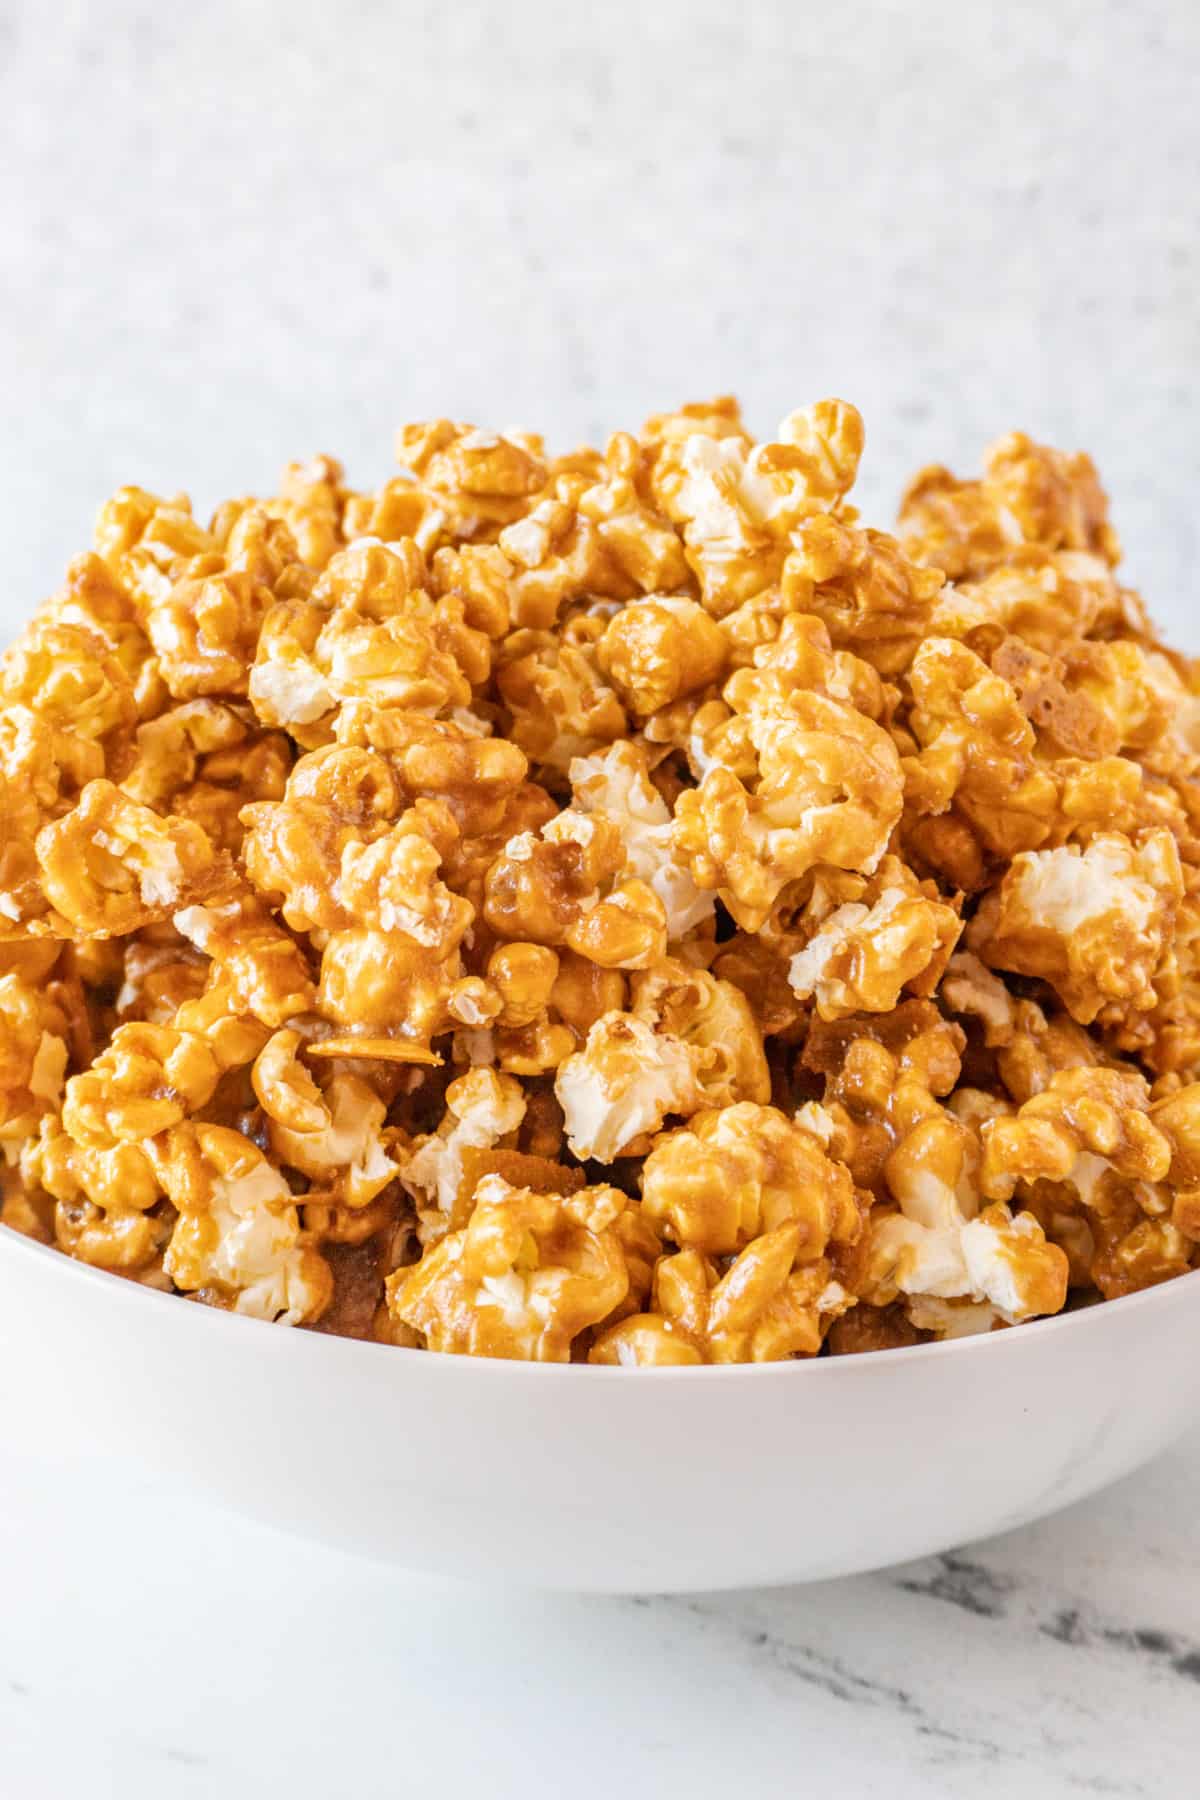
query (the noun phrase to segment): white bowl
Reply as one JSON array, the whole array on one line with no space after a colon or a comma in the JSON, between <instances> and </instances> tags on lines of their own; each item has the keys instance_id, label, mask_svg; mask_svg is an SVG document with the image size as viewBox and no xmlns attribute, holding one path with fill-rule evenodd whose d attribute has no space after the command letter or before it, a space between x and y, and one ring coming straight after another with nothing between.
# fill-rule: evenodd
<instances>
[{"instance_id":1,"label":"white bowl","mask_svg":"<svg viewBox=\"0 0 1200 1800\"><path fill-rule=\"evenodd\" d=\"M119 1281L0 1228L0 1384L7 1451L61 1466L68 1480L176 1484L305 1536L428 1572L562 1589L621 1592L693 1590L822 1579L930 1553L1027 1522L1095 1491L1160 1451L1195 1418L1200 1397L1200 1272L1121 1301L988 1337L810 1362L650 1371L478 1361L365 1344L250 1322Z\"/></svg>"}]
</instances>

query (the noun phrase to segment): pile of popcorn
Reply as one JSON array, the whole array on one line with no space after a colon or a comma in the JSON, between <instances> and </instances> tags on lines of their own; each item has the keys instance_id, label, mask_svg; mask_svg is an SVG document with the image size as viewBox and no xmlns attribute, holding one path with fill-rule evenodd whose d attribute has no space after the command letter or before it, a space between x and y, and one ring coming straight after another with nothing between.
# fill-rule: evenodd
<instances>
[{"instance_id":1,"label":"pile of popcorn","mask_svg":"<svg viewBox=\"0 0 1200 1800\"><path fill-rule=\"evenodd\" d=\"M1118 547L1092 462L1011 435L994 446L977 481L926 468L905 494L896 537L862 527L847 500L864 443L860 414L840 400L800 409L757 445L725 398L555 459L537 438L437 420L399 432L399 472L376 492L352 491L332 458L288 467L275 498L228 500L204 526L185 500L125 487L101 511L93 543L4 658L0 688L0 1134L3 1224L125 1278L258 1318L441 1352L638 1366L755 1361L874 1349L989 1330L1147 1287L1200 1265L1200 670L1159 642L1137 596L1116 579Z\"/></svg>"}]
</instances>

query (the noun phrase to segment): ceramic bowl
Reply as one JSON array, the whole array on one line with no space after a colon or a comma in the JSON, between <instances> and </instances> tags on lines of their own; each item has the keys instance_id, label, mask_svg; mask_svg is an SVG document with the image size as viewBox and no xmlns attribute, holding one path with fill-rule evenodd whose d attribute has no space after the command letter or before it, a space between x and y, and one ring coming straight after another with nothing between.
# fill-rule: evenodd
<instances>
[{"instance_id":1,"label":"ceramic bowl","mask_svg":"<svg viewBox=\"0 0 1200 1800\"><path fill-rule=\"evenodd\" d=\"M430 1573L561 1589L618 1592L680 1591L807 1581L882 1566L1011 1528L1071 1503L1139 1466L1194 1420L1200 1400L1200 1272L1132 1297L991 1336L821 1361L647 1371L480 1361L401 1350L264 1325L129 1285L0 1228L0 1383L7 1451L58 1468L62 1479L199 1493L296 1534Z\"/></svg>"}]
</instances>

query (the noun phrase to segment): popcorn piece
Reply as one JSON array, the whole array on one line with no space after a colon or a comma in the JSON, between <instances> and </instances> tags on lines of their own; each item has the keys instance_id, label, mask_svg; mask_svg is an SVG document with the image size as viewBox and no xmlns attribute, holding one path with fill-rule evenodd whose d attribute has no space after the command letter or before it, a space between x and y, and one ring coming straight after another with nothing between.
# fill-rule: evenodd
<instances>
[{"instance_id":1,"label":"popcorn piece","mask_svg":"<svg viewBox=\"0 0 1200 1800\"><path fill-rule=\"evenodd\" d=\"M388 824L398 804L397 790L384 760L360 749L332 748L296 766L283 804L247 807L246 868L269 905L278 900L285 919L297 930L320 928L323 936L318 1008L339 1027L366 1027L401 1053L406 1043L427 1046L429 1035L453 1017L450 1002L461 974L458 948L475 914L470 902L453 893L436 873L459 835L453 816L442 801L422 800Z\"/></svg>"},{"instance_id":2,"label":"popcorn piece","mask_svg":"<svg viewBox=\"0 0 1200 1800\"><path fill-rule=\"evenodd\" d=\"M69 1056L66 1018L49 994L30 985L17 973L0 974L0 1155L12 1152L37 1131L40 1117L59 1108Z\"/></svg>"},{"instance_id":3,"label":"popcorn piece","mask_svg":"<svg viewBox=\"0 0 1200 1800\"><path fill-rule=\"evenodd\" d=\"M832 1157L846 1163L858 1187L886 1194L883 1174L888 1155L923 1119L940 1114L939 1099L950 1094L960 1076L965 1033L942 1018L929 1001L909 999L885 1015L860 1015L831 1024L815 1019L810 1026L801 1061L803 1072L824 1078L823 1113L834 1123L828 1146Z\"/></svg>"},{"instance_id":4,"label":"popcorn piece","mask_svg":"<svg viewBox=\"0 0 1200 1800\"><path fill-rule=\"evenodd\" d=\"M1089 1024L1110 1000L1134 1010L1146 1010L1156 1004L1152 978L1172 935L1175 911L1183 891L1177 848L1169 833L1151 832L1139 846L1120 833L1099 834L1082 851L1074 846L1017 855L999 888L981 907L968 936L973 950L994 966L1049 980L1075 1019Z\"/></svg>"},{"instance_id":5,"label":"popcorn piece","mask_svg":"<svg viewBox=\"0 0 1200 1800\"><path fill-rule=\"evenodd\" d=\"M64 1131L57 1117L45 1115L40 1124L39 1135L24 1144L20 1168L28 1188L44 1190L54 1201L54 1235L59 1248L87 1263L123 1274L137 1274L157 1263L168 1236L161 1220L151 1214L162 1195L150 1161L141 1147L132 1142L78 1143Z\"/></svg>"},{"instance_id":6,"label":"popcorn piece","mask_svg":"<svg viewBox=\"0 0 1200 1800\"><path fill-rule=\"evenodd\" d=\"M901 505L901 538L908 555L942 570L951 580L984 574L1025 545L1093 553L1112 565L1119 559L1119 543L1107 517L1107 502L1091 460L1086 455L1061 453L1033 443L1024 433L1014 433L994 444L985 455L985 474L981 482L960 482L940 465L922 470L908 487Z\"/></svg>"},{"instance_id":7,"label":"popcorn piece","mask_svg":"<svg viewBox=\"0 0 1200 1800\"><path fill-rule=\"evenodd\" d=\"M707 1360L701 1347L678 1329L673 1321L650 1314L634 1314L603 1332L589 1350L588 1361L593 1364L628 1367L694 1366L702 1364Z\"/></svg>"},{"instance_id":8,"label":"popcorn piece","mask_svg":"<svg viewBox=\"0 0 1200 1800\"><path fill-rule=\"evenodd\" d=\"M12 920L32 919L47 910L40 887L33 845L41 825L75 803L83 786L102 775L106 757L101 747L50 725L27 707L15 704L0 713L0 803L4 808L6 830L2 853L8 899L6 917Z\"/></svg>"},{"instance_id":9,"label":"popcorn piece","mask_svg":"<svg viewBox=\"0 0 1200 1800\"><path fill-rule=\"evenodd\" d=\"M261 719L268 725L295 727L309 737L339 705L361 699L384 709L394 707L431 713L471 704L472 680L485 681L491 664L488 637L466 624L464 603L453 594L434 600L425 590L426 568L414 545L407 553L366 539L334 555L309 598L281 601L265 619L248 692Z\"/></svg>"},{"instance_id":10,"label":"popcorn piece","mask_svg":"<svg viewBox=\"0 0 1200 1800\"><path fill-rule=\"evenodd\" d=\"M151 810L130 800L106 780L96 780L85 788L76 807L38 833L35 847L46 897L73 930L98 937L123 936L153 921L163 921L182 906L204 897L224 874L205 832L191 821L159 819Z\"/></svg>"},{"instance_id":11,"label":"popcorn piece","mask_svg":"<svg viewBox=\"0 0 1200 1800\"><path fill-rule=\"evenodd\" d=\"M690 1249L661 1260L656 1271L652 1304L660 1310L627 1318L600 1335L590 1353L589 1361L633 1366L768 1361L817 1353L832 1323L854 1303L852 1297L833 1276L828 1260L796 1262L802 1231L798 1225L786 1225L753 1239L719 1280L711 1261Z\"/></svg>"},{"instance_id":12,"label":"popcorn piece","mask_svg":"<svg viewBox=\"0 0 1200 1800\"><path fill-rule=\"evenodd\" d=\"M665 959L649 970L632 977L632 1014L660 1034L680 1041L692 1052L695 1076L705 1107L726 1106L742 1100L764 1103L770 1099L771 1080L760 1031L744 995L733 984L676 959Z\"/></svg>"},{"instance_id":13,"label":"popcorn piece","mask_svg":"<svg viewBox=\"0 0 1200 1800\"><path fill-rule=\"evenodd\" d=\"M798 1355L816 1355L827 1329L854 1301L834 1276L825 1258L813 1264L806 1254L804 1226L797 1224L762 1234L743 1250L709 1296L707 1333L710 1356L714 1363L775 1361Z\"/></svg>"},{"instance_id":14,"label":"popcorn piece","mask_svg":"<svg viewBox=\"0 0 1200 1800\"><path fill-rule=\"evenodd\" d=\"M351 536L374 533L388 539L411 538L427 549L436 543L471 538L521 516L545 483L547 473L539 438L511 433L506 436L443 419L405 425L396 437L396 456L405 471L368 502L360 498L346 508L345 524Z\"/></svg>"},{"instance_id":15,"label":"popcorn piece","mask_svg":"<svg viewBox=\"0 0 1200 1800\"><path fill-rule=\"evenodd\" d=\"M1072 1183L1086 1201L1091 1199L1108 1170L1127 1181L1157 1183L1167 1177L1172 1161L1171 1143L1150 1117L1148 1085L1134 1070L1082 1067L1056 1072L1046 1089L1026 1101L1013 1118L999 1118L983 1126L982 1192L992 1199L1008 1199L1019 1181L1049 1180Z\"/></svg>"},{"instance_id":16,"label":"popcorn piece","mask_svg":"<svg viewBox=\"0 0 1200 1800\"><path fill-rule=\"evenodd\" d=\"M226 571L178 581L161 601L151 606L146 626L169 691L177 700L209 695L245 695L248 687L248 666L253 660L263 619L273 597L269 588L248 571Z\"/></svg>"},{"instance_id":17,"label":"popcorn piece","mask_svg":"<svg viewBox=\"0 0 1200 1800\"><path fill-rule=\"evenodd\" d=\"M474 916L470 904L452 893L436 876L447 847L456 834L450 821L436 811L436 802L411 809L370 845L350 840L342 851L335 895L353 919L380 931L402 933L427 948L442 951L459 942Z\"/></svg>"},{"instance_id":18,"label":"popcorn piece","mask_svg":"<svg viewBox=\"0 0 1200 1800\"><path fill-rule=\"evenodd\" d=\"M714 914L714 895L698 887L673 849L671 811L650 780L646 756L628 741L592 757L574 759L569 770L577 806L587 815L602 814L618 828L626 855L622 876L646 883L659 899L665 911L667 936L673 941L684 937Z\"/></svg>"},{"instance_id":19,"label":"popcorn piece","mask_svg":"<svg viewBox=\"0 0 1200 1800\"><path fill-rule=\"evenodd\" d=\"M192 560L219 553L217 539L192 517L190 503L185 495L163 498L132 486L120 489L101 509L95 525L94 548L117 582L128 592L142 617L157 601L161 601Z\"/></svg>"},{"instance_id":20,"label":"popcorn piece","mask_svg":"<svg viewBox=\"0 0 1200 1800\"><path fill-rule=\"evenodd\" d=\"M816 933L790 961L787 979L799 998L814 998L820 1017L832 1020L860 1011L885 1012L897 1005L902 989L925 994L935 987L962 927L954 909L924 894L898 863L894 865L895 886L885 876L876 884L882 890L869 906L860 901L843 904L822 921Z\"/></svg>"},{"instance_id":21,"label":"popcorn piece","mask_svg":"<svg viewBox=\"0 0 1200 1800\"><path fill-rule=\"evenodd\" d=\"M664 903L648 884L635 878L618 880L626 853L618 823L605 815L565 810L543 827L539 838L529 831L510 838L486 874L484 916L490 926L504 936L521 937L548 945L563 944L605 968L646 968L665 954L668 933Z\"/></svg>"},{"instance_id":22,"label":"popcorn piece","mask_svg":"<svg viewBox=\"0 0 1200 1800\"><path fill-rule=\"evenodd\" d=\"M487 974L500 1002L498 1018L503 1025L516 1029L527 1027L539 1020L551 1003L561 966L560 958L548 947L517 942L499 945L489 958Z\"/></svg>"},{"instance_id":23,"label":"popcorn piece","mask_svg":"<svg viewBox=\"0 0 1200 1800\"><path fill-rule=\"evenodd\" d=\"M885 1177L901 1211L872 1222L868 1256L868 1291L876 1304L887 1304L896 1292L945 1300L965 1299L988 1303L1006 1323L1060 1310L1066 1298L1068 1259L1057 1246L1047 1244L1041 1226L1029 1212L1012 1216L1004 1205L989 1206L980 1214L978 1194L979 1156L972 1132L946 1114L923 1119L888 1158Z\"/></svg>"},{"instance_id":24,"label":"popcorn piece","mask_svg":"<svg viewBox=\"0 0 1200 1800\"><path fill-rule=\"evenodd\" d=\"M1169 1177L1175 1192L1172 1208L1172 1223L1183 1236L1194 1241L1200 1240L1200 1083L1191 1083L1170 1094L1154 1106L1152 1114L1154 1125L1166 1138L1171 1148L1172 1157Z\"/></svg>"},{"instance_id":25,"label":"popcorn piece","mask_svg":"<svg viewBox=\"0 0 1200 1800\"><path fill-rule=\"evenodd\" d=\"M304 1243L294 1199L282 1175L239 1133L214 1125L190 1125L174 1129L154 1152L159 1178L179 1214L164 1261L164 1269L180 1290L198 1292L233 1311L283 1324L304 1324L318 1317L332 1297L332 1278L326 1262Z\"/></svg>"},{"instance_id":26,"label":"popcorn piece","mask_svg":"<svg viewBox=\"0 0 1200 1800\"><path fill-rule=\"evenodd\" d=\"M1101 1215L1095 1222L1097 1250L1089 1272L1090 1280L1103 1299L1115 1299L1188 1273L1193 1265L1195 1244L1171 1219L1144 1217L1137 1209L1135 1201L1127 1197L1124 1203Z\"/></svg>"},{"instance_id":27,"label":"popcorn piece","mask_svg":"<svg viewBox=\"0 0 1200 1800\"><path fill-rule=\"evenodd\" d=\"M499 1176L488 1176L477 1187L475 1208L465 1229L448 1235L412 1269L399 1271L387 1284L391 1315L421 1332L428 1348L453 1353L539 1361L568 1362L573 1343L583 1331L606 1317L622 1300L630 1280L614 1223L626 1201L615 1188L586 1188L567 1198L512 1187Z\"/></svg>"},{"instance_id":28,"label":"popcorn piece","mask_svg":"<svg viewBox=\"0 0 1200 1800\"><path fill-rule=\"evenodd\" d=\"M451 1229L459 1229L467 1222L459 1202L464 1180L464 1155L468 1150L491 1149L515 1134L526 1114L526 1102L519 1081L486 1068L476 1068L450 1083L446 1091L446 1112L437 1133L418 1139L401 1170L402 1185L417 1199L423 1242L427 1244Z\"/></svg>"},{"instance_id":29,"label":"popcorn piece","mask_svg":"<svg viewBox=\"0 0 1200 1800\"><path fill-rule=\"evenodd\" d=\"M444 804L458 831L444 834L444 878L478 909L482 905L483 883L488 869L507 841L525 830L537 830L554 815L555 804L544 790L525 780L528 764L519 748L493 736L481 735L481 726L460 715L457 720L430 720L423 715L354 704L343 707L336 726L339 741L348 747L374 750L383 761L396 798L410 805L436 800Z\"/></svg>"},{"instance_id":30,"label":"popcorn piece","mask_svg":"<svg viewBox=\"0 0 1200 1800\"><path fill-rule=\"evenodd\" d=\"M332 1203L354 1209L366 1207L399 1174L398 1166L389 1155L384 1130L386 1106L366 1080L350 1071L332 1067L318 1082L299 1061L303 1040L296 1030L277 1031L258 1055L252 1071L253 1088L266 1116L268 1143L280 1164L297 1170L330 1195Z\"/></svg>"},{"instance_id":31,"label":"popcorn piece","mask_svg":"<svg viewBox=\"0 0 1200 1800\"><path fill-rule=\"evenodd\" d=\"M891 740L879 726L847 707L818 695L796 692L786 701L765 702L747 714L747 735L755 759L750 788L732 769L718 764L706 772L697 790L681 793L675 812L675 843L700 887L714 888L743 929L758 930L783 886L821 863L870 873L879 863L901 811L900 766Z\"/></svg>"},{"instance_id":32,"label":"popcorn piece","mask_svg":"<svg viewBox=\"0 0 1200 1800\"><path fill-rule=\"evenodd\" d=\"M1035 760L1036 738L1011 685L988 667L970 648L944 638L929 638L918 648L906 677L912 700L907 726L921 747L917 755L903 757L906 805L918 815L941 815L953 804L991 855L1009 857L1042 844L1053 830L1058 791L1052 773Z\"/></svg>"},{"instance_id":33,"label":"popcorn piece","mask_svg":"<svg viewBox=\"0 0 1200 1800\"><path fill-rule=\"evenodd\" d=\"M173 914L173 928L218 966L220 1000L212 1014L211 1027L216 1029L228 1018L246 1015L272 1029L291 1017L311 1011L316 996L310 969L301 947L274 919L258 899L246 890L235 889L231 897L216 904L188 906ZM195 1027L208 1036L210 1024ZM251 1060L236 1055L232 1061Z\"/></svg>"},{"instance_id":34,"label":"popcorn piece","mask_svg":"<svg viewBox=\"0 0 1200 1800\"><path fill-rule=\"evenodd\" d=\"M429 561L429 591L439 598L453 594L462 603L464 623L494 641L504 637L511 625L510 582L513 568L497 546L481 545L441 546Z\"/></svg>"},{"instance_id":35,"label":"popcorn piece","mask_svg":"<svg viewBox=\"0 0 1200 1800\"><path fill-rule=\"evenodd\" d=\"M913 1295L906 1302L907 1317L916 1331L931 1333L939 1340L944 1341L983 1334L1004 1326L1007 1322L988 1301L947 1300L925 1295Z\"/></svg>"},{"instance_id":36,"label":"popcorn piece","mask_svg":"<svg viewBox=\"0 0 1200 1800\"><path fill-rule=\"evenodd\" d=\"M696 1072L697 1056L680 1038L654 1032L644 1021L624 1012L606 1013L591 1027L583 1050L567 1058L558 1069L554 1090L564 1113L569 1144L574 1155L607 1163L624 1154L632 1154L642 1137L659 1129L668 1114L690 1114L705 1103Z\"/></svg>"},{"instance_id":37,"label":"popcorn piece","mask_svg":"<svg viewBox=\"0 0 1200 1800\"><path fill-rule=\"evenodd\" d=\"M332 1038L311 1044L312 1054L369 1056L428 1063L440 1061L429 1040L455 1023L455 1002L462 976L457 944L446 943L436 949L405 932L355 928L330 934L323 950L316 1008L335 1028Z\"/></svg>"},{"instance_id":38,"label":"popcorn piece","mask_svg":"<svg viewBox=\"0 0 1200 1800\"><path fill-rule=\"evenodd\" d=\"M737 667L723 689L724 702L738 715L747 716L756 708L776 701L786 702L793 694L814 692L852 707L872 720L881 721L896 705L897 693L868 662L844 649L835 649L828 627L815 613L794 610L780 597L776 605L766 595L723 622L722 630L731 643ZM718 733L712 753L726 760L721 738L726 734ZM734 724L727 734L735 740L745 729Z\"/></svg>"},{"instance_id":39,"label":"popcorn piece","mask_svg":"<svg viewBox=\"0 0 1200 1800\"><path fill-rule=\"evenodd\" d=\"M135 802L161 810L195 780L203 759L214 752L234 749L246 744L250 734L246 723L231 706L211 699L189 700L140 725L136 733L135 762L119 786ZM238 764L244 766L244 753Z\"/></svg>"},{"instance_id":40,"label":"popcorn piece","mask_svg":"<svg viewBox=\"0 0 1200 1800\"><path fill-rule=\"evenodd\" d=\"M45 1193L29 1187L22 1176L19 1166L0 1165L0 1225L41 1244L50 1245L55 1242L53 1205Z\"/></svg>"},{"instance_id":41,"label":"popcorn piece","mask_svg":"<svg viewBox=\"0 0 1200 1800\"><path fill-rule=\"evenodd\" d=\"M552 770L565 771L575 757L588 755L625 735L626 719L619 697L600 672L596 642L560 639L547 632L517 631L506 641L496 687L511 716L510 737L532 761Z\"/></svg>"},{"instance_id":42,"label":"popcorn piece","mask_svg":"<svg viewBox=\"0 0 1200 1800\"><path fill-rule=\"evenodd\" d=\"M804 1262L821 1257L830 1238L849 1242L858 1234L859 1216L848 1171L830 1159L816 1137L772 1107L745 1102L700 1114L688 1127L668 1133L655 1144L643 1167L642 1195L645 1212L668 1228L677 1242L711 1254L734 1254L753 1239L788 1223L800 1227L794 1250Z\"/></svg>"},{"instance_id":43,"label":"popcorn piece","mask_svg":"<svg viewBox=\"0 0 1200 1800\"><path fill-rule=\"evenodd\" d=\"M477 518L498 522L522 514L530 496L540 491L545 479L545 465L540 453L540 441L511 434L504 436L469 425L440 419L401 427L396 440L396 459L452 510L461 508Z\"/></svg>"},{"instance_id":44,"label":"popcorn piece","mask_svg":"<svg viewBox=\"0 0 1200 1800\"><path fill-rule=\"evenodd\" d=\"M318 455L302 463L289 463L282 472L279 495L267 503L270 513L284 522L294 539L298 553L307 568L323 570L342 542L341 516L347 500L342 465L333 457Z\"/></svg>"},{"instance_id":45,"label":"popcorn piece","mask_svg":"<svg viewBox=\"0 0 1200 1800\"><path fill-rule=\"evenodd\" d=\"M611 553L599 523L604 507L600 489L588 490L582 477L565 475L554 482L551 491L524 516L501 532L498 543L513 569L511 588L513 621L517 626L543 629L552 625L565 606L584 597L608 596L623 600L636 591L636 583ZM589 493L601 503L590 516L583 504ZM674 567L680 558L678 540L674 540Z\"/></svg>"},{"instance_id":46,"label":"popcorn piece","mask_svg":"<svg viewBox=\"0 0 1200 1800\"><path fill-rule=\"evenodd\" d=\"M143 1142L174 1126L211 1100L221 1074L219 1063L208 1044L198 1034L172 1026L132 1023L119 1025L108 1046L89 1069L71 1077L67 1085L62 1111L63 1125L77 1142L107 1149L118 1142Z\"/></svg>"},{"instance_id":47,"label":"popcorn piece","mask_svg":"<svg viewBox=\"0 0 1200 1800\"><path fill-rule=\"evenodd\" d=\"M1006 1207L997 1205L988 1207L962 1230L961 1244L972 1293L984 1295L1006 1323L1059 1311L1065 1300L1068 1260L1060 1248L1046 1242L1043 1230L1029 1211L1012 1216Z\"/></svg>"},{"instance_id":48,"label":"popcorn piece","mask_svg":"<svg viewBox=\"0 0 1200 1800\"><path fill-rule=\"evenodd\" d=\"M649 885L637 880L625 880L593 906L588 908L569 930L566 940L568 946L589 959L607 967L634 969L647 967L665 954L667 943L667 925L664 903Z\"/></svg>"},{"instance_id":49,"label":"popcorn piece","mask_svg":"<svg viewBox=\"0 0 1200 1800\"><path fill-rule=\"evenodd\" d=\"M71 560L62 585L36 615L34 630L43 625L69 627L99 641L120 666L131 687L136 716L142 720L156 712L166 699L165 687L143 623L133 600L97 555L85 553ZM88 681L92 677L84 670L77 670L72 679Z\"/></svg>"},{"instance_id":50,"label":"popcorn piece","mask_svg":"<svg viewBox=\"0 0 1200 1800\"><path fill-rule=\"evenodd\" d=\"M612 682L624 705L637 717L648 717L681 697L705 688L719 679L729 658L728 638L701 607L685 597L653 594L625 606L611 619L597 648L599 666Z\"/></svg>"},{"instance_id":51,"label":"popcorn piece","mask_svg":"<svg viewBox=\"0 0 1200 1800\"><path fill-rule=\"evenodd\" d=\"M264 724L312 727L342 703L361 698L380 704L436 713L445 708L469 706L471 689L436 616L411 612L375 622L346 607L324 617L315 611L272 613L264 632L265 644L250 684L250 696Z\"/></svg>"},{"instance_id":52,"label":"popcorn piece","mask_svg":"<svg viewBox=\"0 0 1200 1800\"><path fill-rule=\"evenodd\" d=\"M489 1054L494 1054L499 1067L517 1076L533 1076L554 1070L583 1043L589 1030L605 1012L623 1010L627 997L627 983L620 971L605 969L571 951L553 952L541 946L520 943L499 945L488 961L488 981L501 1004L493 1026L486 1034Z\"/></svg>"},{"instance_id":53,"label":"popcorn piece","mask_svg":"<svg viewBox=\"0 0 1200 1800\"><path fill-rule=\"evenodd\" d=\"M863 444L862 421L856 410L843 401L825 401L791 415L781 424L778 442L749 448L742 436L698 432L666 445L655 466L653 482L656 498L669 517L681 526L689 561L698 576L706 609L719 618L772 583L780 575L791 535L807 516L837 505L853 483Z\"/></svg>"},{"instance_id":54,"label":"popcorn piece","mask_svg":"<svg viewBox=\"0 0 1200 1800\"><path fill-rule=\"evenodd\" d=\"M45 727L56 753L80 770L87 765L90 776L103 776L107 759L113 758L132 729L136 716L136 698L127 672L102 637L80 625L58 621L51 616L37 618L5 653L0 666L0 700L5 708L17 708ZM93 751L91 763L76 762L84 745Z\"/></svg>"},{"instance_id":55,"label":"popcorn piece","mask_svg":"<svg viewBox=\"0 0 1200 1800\"><path fill-rule=\"evenodd\" d=\"M826 624L834 644L855 649L885 675L905 668L917 643L929 627L933 606L943 582L939 571L922 568L906 559L896 541L882 532L860 530L828 513L806 520L794 534L792 550L782 572L781 591L785 605L800 612L814 614Z\"/></svg>"},{"instance_id":56,"label":"popcorn piece","mask_svg":"<svg viewBox=\"0 0 1200 1800\"><path fill-rule=\"evenodd\" d=\"M630 433L617 432L606 442L601 479L583 491L578 500L578 516L594 525L608 565L648 596L673 591L688 583L689 570L680 540L668 520L654 508L650 498L651 457Z\"/></svg>"},{"instance_id":57,"label":"popcorn piece","mask_svg":"<svg viewBox=\"0 0 1200 1800\"><path fill-rule=\"evenodd\" d=\"M246 828L244 855L248 878L270 904L279 896L283 917L294 930L331 929L349 922L349 912L335 892L341 875L342 856L348 846L369 843L384 832L401 811L401 799L389 764L381 755L359 747L329 746L302 758L293 766L282 801L257 803L243 809L242 821ZM442 825L441 836L446 847L455 834L452 824L437 814L426 816Z\"/></svg>"}]
</instances>

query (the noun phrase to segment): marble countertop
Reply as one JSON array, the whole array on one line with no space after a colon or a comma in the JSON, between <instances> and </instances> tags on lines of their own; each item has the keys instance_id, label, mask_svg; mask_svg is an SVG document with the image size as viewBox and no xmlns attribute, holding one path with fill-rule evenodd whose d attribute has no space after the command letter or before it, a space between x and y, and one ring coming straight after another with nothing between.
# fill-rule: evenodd
<instances>
[{"instance_id":1,"label":"marble countertop","mask_svg":"<svg viewBox=\"0 0 1200 1800\"><path fill-rule=\"evenodd\" d=\"M82 1493L7 1470L0 1500L0 1792L11 1800L236 1800L269 1792L301 1800L382 1800L434 1791L450 1800L611 1800L615 1796L875 1796L1028 1800L1075 1794L1186 1800L1195 1794L1200 1703L1200 1541L1193 1524L1200 1485L1200 1436L1194 1435L1154 1465L1102 1495L1040 1524L955 1553L867 1576L794 1589L676 1598L582 1599L439 1584L314 1547L191 1503L166 1506L146 1493Z\"/></svg>"}]
</instances>

